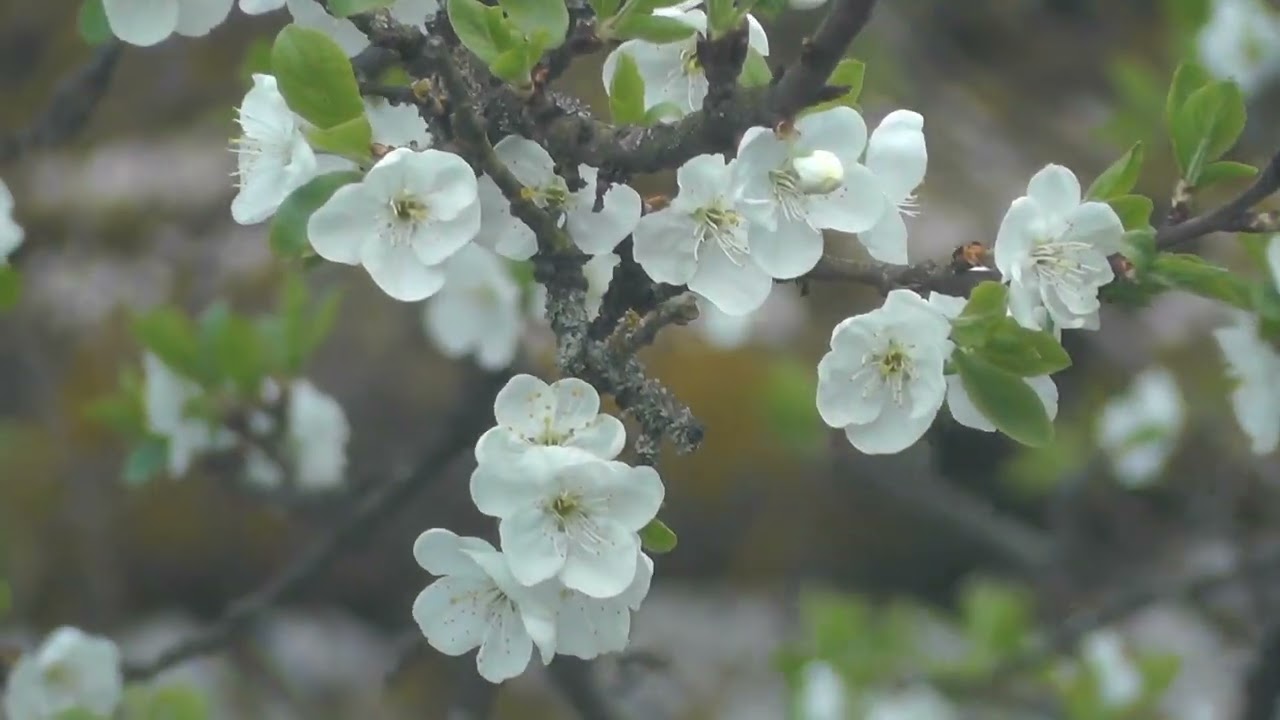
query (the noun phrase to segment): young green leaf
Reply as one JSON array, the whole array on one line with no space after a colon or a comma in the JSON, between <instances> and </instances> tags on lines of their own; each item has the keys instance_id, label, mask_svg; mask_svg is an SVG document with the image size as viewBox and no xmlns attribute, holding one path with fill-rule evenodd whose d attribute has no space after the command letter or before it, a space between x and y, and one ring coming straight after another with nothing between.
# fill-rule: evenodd
<instances>
[{"instance_id":1,"label":"young green leaf","mask_svg":"<svg viewBox=\"0 0 1280 720\"><path fill-rule=\"evenodd\" d=\"M1133 194L1109 198L1107 202L1112 208L1120 219L1123 227L1126 231L1140 229L1150 225L1150 218L1154 208L1153 201L1145 196Z\"/></svg>"},{"instance_id":2,"label":"young green leaf","mask_svg":"<svg viewBox=\"0 0 1280 720\"><path fill-rule=\"evenodd\" d=\"M111 31L102 0L84 0L79 10L77 21L78 32L88 45L98 45L110 39L113 35Z\"/></svg>"},{"instance_id":3,"label":"young green leaf","mask_svg":"<svg viewBox=\"0 0 1280 720\"><path fill-rule=\"evenodd\" d=\"M839 62L827 81L827 85L850 88L842 96L831 101L822 103L805 110L803 114L810 114L835 107L844 106L855 108L864 83L865 71L865 63L852 58L845 58Z\"/></svg>"},{"instance_id":4,"label":"young green leaf","mask_svg":"<svg viewBox=\"0 0 1280 720\"><path fill-rule=\"evenodd\" d=\"M605 20L614 16L617 12L621 4L621 0L588 0L598 22Z\"/></svg>"},{"instance_id":5,"label":"young green leaf","mask_svg":"<svg viewBox=\"0 0 1280 720\"><path fill-rule=\"evenodd\" d=\"M134 333L140 343L176 372L191 378L206 382L214 379L210 367L202 353L194 324L185 313L173 307L163 306L136 317L133 324Z\"/></svg>"},{"instance_id":6,"label":"young green leaf","mask_svg":"<svg viewBox=\"0 0 1280 720\"><path fill-rule=\"evenodd\" d=\"M639 533L643 548L654 554L663 554L671 552L677 546L677 535L659 519L655 518L642 528Z\"/></svg>"},{"instance_id":7,"label":"young green leaf","mask_svg":"<svg viewBox=\"0 0 1280 720\"><path fill-rule=\"evenodd\" d=\"M1170 287L1181 289L1207 298L1216 299L1241 309L1252 310L1252 292L1248 283L1242 278L1221 267L1213 265L1197 255L1172 253L1160 253L1154 260L1150 269L1149 277Z\"/></svg>"},{"instance_id":8,"label":"young green leaf","mask_svg":"<svg viewBox=\"0 0 1280 720\"><path fill-rule=\"evenodd\" d=\"M1212 76L1202 67L1193 63L1183 63L1176 70L1172 79L1165 106L1165 118L1166 128L1172 133L1177 116L1191 94L1212 81Z\"/></svg>"},{"instance_id":9,"label":"young green leaf","mask_svg":"<svg viewBox=\"0 0 1280 720\"><path fill-rule=\"evenodd\" d=\"M1222 182L1250 179L1256 176L1258 172L1258 168L1245 163L1229 161L1216 161L1205 166L1197 183L1197 188L1204 188Z\"/></svg>"},{"instance_id":10,"label":"young green leaf","mask_svg":"<svg viewBox=\"0 0 1280 720\"><path fill-rule=\"evenodd\" d=\"M168 462L168 438L157 435L146 435L131 451L124 462L123 477L125 483L131 487L136 487L146 483L158 475L164 472Z\"/></svg>"},{"instance_id":11,"label":"young green leaf","mask_svg":"<svg viewBox=\"0 0 1280 720\"><path fill-rule=\"evenodd\" d=\"M543 44L544 49L553 49L563 44L570 22L567 6L565 0L499 0L500 6L519 30L525 35L530 37L540 32L545 33L546 39Z\"/></svg>"},{"instance_id":12,"label":"young green leaf","mask_svg":"<svg viewBox=\"0 0 1280 720\"><path fill-rule=\"evenodd\" d=\"M313 128L306 133L307 140L315 150L329 153L353 159L366 159L371 158L372 130L368 117L363 114L350 120L329 128Z\"/></svg>"},{"instance_id":13,"label":"young green leaf","mask_svg":"<svg viewBox=\"0 0 1280 720\"><path fill-rule=\"evenodd\" d=\"M628 52L619 52L617 56L617 63L610 87L609 100L612 121L616 124L642 124L646 121L645 101L645 86L643 78L633 57Z\"/></svg>"},{"instance_id":14,"label":"young green leaf","mask_svg":"<svg viewBox=\"0 0 1280 720\"><path fill-rule=\"evenodd\" d=\"M363 115L364 107L351 64L346 54L337 43L322 32L296 25L287 25L277 36L271 52L271 65L280 91L293 111L317 127L331 128Z\"/></svg>"},{"instance_id":15,"label":"young green leaf","mask_svg":"<svg viewBox=\"0 0 1280 720\"><path fill-rule=\"evenodd\" d=\"M516 87L528 87L531 83L531 75L533 68L536 64L537 58L530 59L530 54L525 46L519 45L510 48L499 54L489 65L491 72L497 77Z\"/></svg>"},{"instance_id":16,"label":"young green leaf","mask_svg":"<svg viewBox=\"0 0 1280 720\"><path fill-rule=\"evenodd\" d=\"M363 175L355 171L339 171L318 176L295 190L283 201L272 220L269 236L269 244L277 255L287 258L296 258L308 251L310 246L307 234L307 224L312 214L327 202L339 187L362 180Z\"/></svg>"},{"instance_id":17,"label":"young green leaf","mask_svg":"<svg viewBox=\"0 0 1280 720\"><path fill-rule=\"evenodd\" d=\"M328 12L337 17L347 17L360 13L387 7L393 4L394 0L328 0Z\"/></svg>"},{"instance_id":18,"label":"young green leaf","mask_svg":"<svg viewBox=\"0 0 1280 720\"><path fill-rule=\"evenodd\" d=\"M1002 283L993 281L986 281L977 285L972 292L960 316L961 323L973 323L998 320L1006 317L1008 290Z\"/></svg>"},{"instance_id":19,"label":"young green leaf","mask_svg":"<svg viewBox=\"0 0 1280 720\"><path fill-rule=\"evenodd\" d=\"M1139 177L1144 158L1144 148L1142 142L1137 142L1128 151L1096 178L1086 193L1086 199L1106 201L1129 193L1136 184Z\"/></svg>"},{"instance_id":20,"label":"young green leaf","mask_svg":"<svg viewBox=\"0 0 1280 720\"><path fill-rule=\"evenodd\" d=\"M1198 182L1205 165L1219 158L1234 145L1243 130L1246 120L1245 103L1240 89L1234 82L1224 81L1208 84L1193 92L1175 116L1171 134L1176 159L1184 178L1194 186Z\"/></svg>"},{"instance_id":21,"label":"young green leaf","mask_svg":"<svg viewBox=\"0 0 1280 720\"><path fill-rule=\"evenodd\" d=\"M22 279L16 268L10 265L0 264L0 312L7 310L15 306L21 298Z\"/></svg>"},{"instance_id":22,"label":"young green leaf","mask_svg":"<svg viewBox=\"0 0 1280 720\"><path fill-rule=\"evenodd\" d=\"M465 47L486 63L492 63L504 52L510 49L516 41L515 32L502 9L485 5L477 0L447 0L447 14L453 30Z\"/></svg>"},{"instance_id":23,"label":"young green leaf","mask_svg":"<svg viewBox=\"0 0 1280 720\"><path fill-rule=\"evenodd\" d=\"M994 424L996 428L1018 442L1033 447L1042 447L1053 441L1054 429L1041 400L1027 383L1016 375L996 367L984 359L966 352L955 352L951 359L958 372L964 387L977 409Z\"/></svg>"},{"instance_id":24,"label":"young green leaf","mask_svg":"<svg viewBox=\"0 0 1280 720\"><path fill-rule=\"evenodd\" d=\"M772 81L772 72L766 59L756 49L750 48L738 79L739 84L744 87L757 87L767 85Z\"/></svg>"},{"instance_id":25,"label":"young green leaf","mask_svg":"<svg viewBox=\"0 0 1280 720\"><path fill-rule=\"evenodd\" d=\"M1056 373L1071 366L1071 358L1051 332L1027 329L1011 318L1005 317L997 321L989 330L982 344L975 352L991 364L1005 371L1021 377L1033 377Z\"/></svg>"},{"instance_id":26,"label":"young green leaf","mask_svg":"<svg viewBox=\"0 0 1280 720\"><path fill-rule=\"evenodd\" d=\"M146 720L207 720L209 713L207 703L203 695L193 688L172 685L155 689L146 702L146 707L142 716Z\"/></svg>"},{"instance_id":27,"label":"young green leaf","mask_svg":"<svg viewBox=\"0 0 1280 720\"><path fill-rule=\"evenodd\" d=\"M680 118L684 113L681 107L671 102L664 101L647 109L644 113L643 125L654 125L669 120Z\"/></svg>"},{"instance_id":28,"label":"young green leaf","mask_svg":"<svg viewBox=\"0 0 1280 720\"><path fill-rule=\"evenodd\" d=\"M696 33L695 28L675 18L643 14L635 14L624 17L618 16L621 20L613 31L619 39L639 39L658 44L662 44L680 41L688 38Z\"/></svg>"}]
</instances>

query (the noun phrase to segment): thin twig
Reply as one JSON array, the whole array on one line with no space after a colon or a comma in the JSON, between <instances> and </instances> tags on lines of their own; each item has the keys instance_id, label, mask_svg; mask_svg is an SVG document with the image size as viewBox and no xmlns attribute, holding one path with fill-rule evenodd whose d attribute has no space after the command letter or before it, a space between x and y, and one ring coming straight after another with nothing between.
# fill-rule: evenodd
<instances>
[{"instance_id":1,"label":"thin twig","mask_svg":"<svg viewBox=\"0 0 1280 720\"><path fill-rule=\"evenodd\" d=\"M477 408L488 409L488 402L477 398L492 398L505 377L485 374L464 392L455 416L442 424L446 431L445 436L426 452L412 472L369 488L335 529L301 554L288 566L258 589L234 602L215 623L174 645L147 662L127 667L125 673L129 680L147 680L180 662L219 650L262 613L293 596L319 577L342 555L366 540L371 533L411 499L443 474L450 460L471 445L491 419L487 412L477 412Z\"/></svg>"},{"instance_id":2,"label":"thin twig","mask_svg":"<svg viewBox=\"0 0 1280 720\"><path fill-rule=\"evenodd\" d=\"M1250 230L1249 212L1253 207L1280 189L1280 152L1273 156L1251 186L1232 200L1210 212L1177 224L1167 225L1159 229L1156 236L1156 247L1161 250L1169 250L1214 232L1239 232Z\"/></svg>"}]
</instances>

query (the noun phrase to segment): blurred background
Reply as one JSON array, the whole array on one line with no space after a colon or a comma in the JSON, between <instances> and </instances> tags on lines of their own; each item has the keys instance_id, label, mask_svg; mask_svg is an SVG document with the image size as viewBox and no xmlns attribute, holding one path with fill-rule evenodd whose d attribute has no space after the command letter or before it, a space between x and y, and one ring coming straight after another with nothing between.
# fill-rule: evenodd
<instances>
[{"instance_id":1,"label":"blurred background","mask_svg":"<svg viewBox=\"0 0 1280 720\"><path fill-rule=\"evenodd\" d=\"M708 427L706 442L693 456L664 453L658 466L668 488L663 518L681 537L676 551L658 558L655 586L633 623L632 652L595 663L596 681L617 706L644 718L783 718L793 711L814 656L831 665L855 697L912 678L908 645L935 659L967 641L989 611L1016 636L1039 623L1047 627L1129 585L1228 568L1277 535L1275 457L1255 458L1229 410L1222 358L1207 332L1229 319L1223 306L1186 295L1167 295L1144 307L1105 307L1101 331L1066 334L1075 366L1055 378L1062 396L1056 445L1033 452L942 417L924 440L900 456L863 457L820 421L813 406L815 369L835 322L879 303L870 287L780 286L768 305L744 325L710 315L664 334L644 360ZM13 598L3 637L22 648L62 623L110 634L142 660L202 625L266 580L344 514L355 490L406 473L468 403L486 413L492 399L466 394L474 370L435 351L423 331L421 306L390 301L358 270L324 263L306 273L311 292L342 291L336 323L304 374L341 403L350 421L349 490L303 497L246 490L221 463L200 463L182 480L159 478L136 488L123 481L131 440L85 416L88 405L117 389L121 371L141 365L130 316L168 303L196 315L221 296L248 315L274 309L283 267L272 255L265 225L242 227L231 221L233 109L249 86L248 74L288 13L249 17L236 12L209 36L125 50L108 93L78 139L0 167L28 237L16 260L25 279L22 298L0 318L0 555ZM1050 161L1072 167L1085 185L1136 140L1147 142L1147 163L1138 187L1164 213L1176 174L1161 124L1165 89L1178 60L1195 57L1212 2L1175 0L884 0L851 53L868 64L861 106L870 126L900 106L923 113L931 163L911 230L911 260L942 259L966 241L990 242L1009 202ZM182 666L166 677L204 689L215 718L444 718L461 666L418 646L409 604L430 579L411 559L412 539L431 526L490 537L494 525L475 511L466 489L472 461L467 451L440 466L433 484L290 602L273 610L222 652ZM1239 717L1244 680L1276 605L1269 582L1210 593L1171 593L1114 623L1135 663L1150 654L1182 658L1138 715L1040 709L1017 717L1157 717L1216 720ZM0 0L0 136L27 126L46 103L55 84L93 52L76 33L77 4ZM1261 165L1276 147L1280 76L1261 71L1250 86L1249 126L1232 159ZM537 664L499 693L497 718L572 718L573 713ZM788 12L769 24L772 65L789 61L822 12ZM605 111L598 56L576 64L559 85ZM517 368L551 379L545 334L533 328ZM967 686L954 700L967 717L998 717L1004 705ZM1195 250L1251 273L1230 237L1213 237ZM1152 367L1169 371L1148 381L1105 430L1101 414ZM1117 434L1145 428L1146 460L1119 460L1135 446ZM831 254L856 257L856 242L831 237ZM647 192L671 189L670 177L643 180ZM1276 45L1245 54L1265 67Z\"/></svg>"}]
</instances>

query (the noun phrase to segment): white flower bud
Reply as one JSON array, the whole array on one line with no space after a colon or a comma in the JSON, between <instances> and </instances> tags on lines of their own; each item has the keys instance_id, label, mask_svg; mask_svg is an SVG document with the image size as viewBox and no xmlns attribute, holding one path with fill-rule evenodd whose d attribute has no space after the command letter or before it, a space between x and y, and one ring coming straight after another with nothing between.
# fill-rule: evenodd
<instances>
[{"instance_id":1,"label":"white flower bud","mask_svg":"<svg viewBox=\"0 0 1280 720\"><path fill-rule=\"evenodd\" d=\"M838 157L829 151L816 150L808 155L796 158L792 163L799 180L800 190L810 194L825 194L837 189L843 183L844 169Z\"/></svg>"}]
</instances>

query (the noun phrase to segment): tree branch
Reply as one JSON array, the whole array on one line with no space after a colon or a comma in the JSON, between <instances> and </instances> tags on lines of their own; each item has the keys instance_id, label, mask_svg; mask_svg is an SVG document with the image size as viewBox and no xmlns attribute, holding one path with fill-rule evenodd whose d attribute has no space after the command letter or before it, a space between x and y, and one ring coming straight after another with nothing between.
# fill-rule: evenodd
<instances>
[{"instance_id":1,"label":"tree branch","mask_svg":"<svg viewBox=\"0 0 1280 720\"><path fill-rule=\"evenodd\" d=\"M99 47L87 63L62 80L55 90L48 106L25 128L8 137L0 138L0 165L15 161L33 149L53 146L70 140L87 124L93 111L107 90L114 70L122 53L123 44L112 38Z\"/></svg>"},{"instance_id":2,"label":"tree branch","mask_svg":"<svg viewBox=\"0 0 1280 720\"><path fill-rule=\"evenodd\" d=\"M1166 225L1157 231L1156 245L1159 250L1169 250L1214 232L1233 232L1252 231L1250 209L1280 189L1280 153L1276 153L1251 185L1235 198L1212 211L1177 224Z\"/></svg>"},{"instance_id":3,"label":"tree branch","mask_svg":"<svg viewBox=\"0 0 1280 720\"><path fill-rule=\"evenodd\" d=\"M232 603L215 623L174 645L147 662L126 667L124 676L131 681L146 680L181 662L215 651L226 644L262 613L299 592L321 575L345 552L365 541L372 532L416 495L442 475L450 460L467 449L490 423L489 403L476 398L491 399L505 380L505 375L476 375L461 392L462 399L452 417L442 424L446 429L445 436L423 456L411 473L370 487L331 533L319 540L260 588Z\"/></svg>"}]
</instances>

